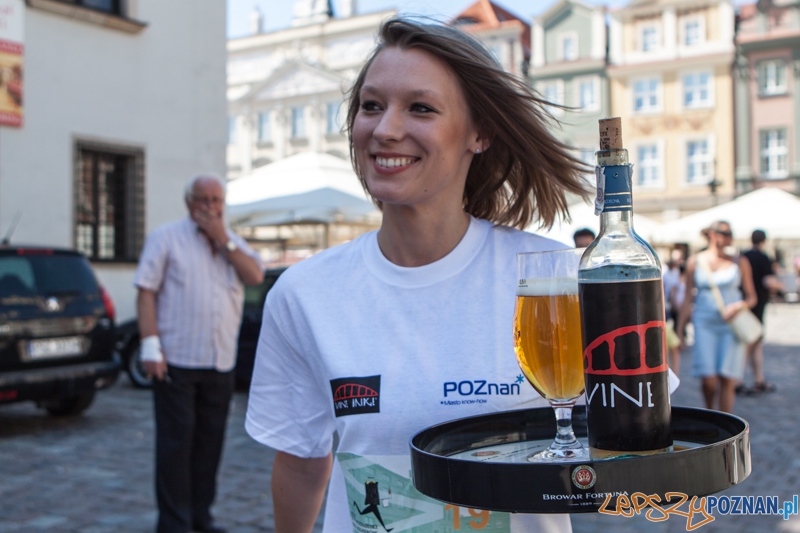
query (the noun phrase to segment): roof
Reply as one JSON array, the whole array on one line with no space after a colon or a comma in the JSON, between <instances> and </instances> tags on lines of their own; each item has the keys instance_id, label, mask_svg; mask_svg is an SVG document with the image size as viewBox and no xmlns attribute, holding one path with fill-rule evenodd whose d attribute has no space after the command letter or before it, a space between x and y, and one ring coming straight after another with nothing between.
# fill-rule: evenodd
<instances>
[{"instance_id":1,"label":"roof","mask_svg":"<svg viewBox=\"0 0 800 533\"><path fill-rule=\"evenodd\" d=\"M571 6L578 6L590 11L595 9L606 10L605 6L601 5L593 6L579 0L560 0L552 5L547 11L536 17L536 19L542 23L543 21L547 21L559 15Z\"/></svg>"},{"instance_id":2,"label":"roof","mask_svg":"<svg viewBox=\"0 0 800 533\"><path fill-rule=\"evenodd\" d=\"M757 13L757 6L754 2L753 4L746 4L740 6L738 15L741 20L749 19Z\"/></svg>"},{"instance_id":3,"label":"roof","mask_svg":"<svg viewBox=\"0 0 800 533\"><path fill-rule=\"evenodd\" d=\"M449 24L460 28L471 33L513 26L519 26L521 31L521 39L526 59L530 56L530 25L521 18L502 7L488 0L478 0L453 18Z\"/></svg>"}]
</instances>

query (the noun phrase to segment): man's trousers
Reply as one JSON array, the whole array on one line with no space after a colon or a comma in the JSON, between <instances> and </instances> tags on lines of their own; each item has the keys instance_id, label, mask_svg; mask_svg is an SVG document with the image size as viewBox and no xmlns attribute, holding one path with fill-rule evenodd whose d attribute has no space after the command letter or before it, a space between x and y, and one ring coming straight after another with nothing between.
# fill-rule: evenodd
<instances>
[{"instance_id":1,"label":"man's trousers","mask_svg":"<svg viewBox=\"0 0 800 533\"><path fill-rule=\"evenodd\" d=\"M159 513L157 533L187 533L195 527L212 523L210 508L215 497L217 473L224 441L226 423L233 390L233 371L222 373L212 369L190 369L168 366L168 378L162 381L154 380L154 399L156 430L156 465L155 484Z\"/></svg>"}]
</instances>

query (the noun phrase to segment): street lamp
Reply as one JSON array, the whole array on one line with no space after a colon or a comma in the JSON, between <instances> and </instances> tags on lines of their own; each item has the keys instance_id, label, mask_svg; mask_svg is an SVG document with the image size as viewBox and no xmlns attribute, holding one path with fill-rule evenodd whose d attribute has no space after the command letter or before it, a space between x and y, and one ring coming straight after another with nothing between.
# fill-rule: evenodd
<instances>
[{"instance_id":1,"label":"street lamp","mask_svg":"<svg viewBox=\"0 0 800 533\"><path fill-rule=\"evenodd\" d=\"M710 190L711 194L713 198L713 205L718 205L717 190L723 183L716 179L716 172L717 160L715 157L712 162L712 167L714 171L712 176L710 180L707 184Z\"/></svg>"}]
</instances>

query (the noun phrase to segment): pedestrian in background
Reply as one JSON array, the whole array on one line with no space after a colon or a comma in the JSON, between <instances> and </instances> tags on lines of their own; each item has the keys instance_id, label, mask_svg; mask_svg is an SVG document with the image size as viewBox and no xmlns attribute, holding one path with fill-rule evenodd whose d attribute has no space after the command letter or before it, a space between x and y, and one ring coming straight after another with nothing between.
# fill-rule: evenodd
<instances>
[{"instance_id":1,"label":"pedestrian in background","mask_svg":"<svg viewBox=\"0 0 800 533\"><path fill-rule=\"evenodd\" d=\"M735 387L742 379L744 370L745 346L739 343L727 321L747 307L754 307L757 301L749 261L743 256L736 258L727 254L725 249L731 245L733 237L729 223L718 220L703 232L708 241L708 248L690 257L687 263L686 292L680 315L677 333L682 347L685 343L685 326L691 315L694 329L693 376L701 379L701 386L706 408L732 413L735 397ZM725 308L720 312L713 293L715 287L720 291Z\"/></svg>"},{"instance_id":2,"label":"pedestrian in background","mask_svg":"<svg viewBox=\"0 0 800 533\"><path fill-rule=\"evenodd\" d=\"M591 230L587 228L582 228L573 233L573 240L576 248L582 248L587 247L593 242L596 237L595 233Z\"/></svg>"},{"instance_id":3,"label":"pedestrian in background","mask_svg":"<svg viewBox=\"0 0 800 533\"><path fill-rule=\"evenodd\" d=\"M453 531L455 517L444 505L415 491L410 479L409 437L423 428L455 418L523 407L546 406L547 402L525 383L515 358L510 328L515 308L516 253L565 248L562 243L514 229L527 227L536 213L546 227L567 210L566 191L586 196L583 164L549 132L549 118L544 105L524 82L505 72L486 48L470 36L453 27L392 18L381 26L378 46L358 76L350 97L347 127L356 174L383 212L381 228L288 268L268 294L249 398L246 429L253 438L278 450L271 470L276 533L310 533L328 486L323 532L381 531L408 530L415 521L425 531ZM571 531L569 516L490 513L481 527L513 533ZM450 385L476 381L507 391L466 398ZM340 437L335 461L331 454L334 432ZM414 500L425 506L425 514L407 503Z\"/></svg>"},{"instance_id":4,"label":"pedestrian in background","mask_svg":"<svg viewBox=\"0 0 800 533\"><path fill-rule=\"evenodd\" d=\"M669 365L675 374L679 376L680 368L680 350L681 344L675 330L677 327L677 318L679 307L674 305L674 299L672 296L678 289L681 282L681 273L684 262L681 251L677 249L671 251L669 259L667 263L667 267L662 276L664 294L665 316L667 321L666 332L666 342L668 351Z\"/></svg>"},{"instance_id":5,"label":"pedestrian in background","mask_svg":"<svg viewBox=\"0 0 800 533\"><path fill-rule=\"evenodd\" d=\"M763 324L764 320L764 312L772 291L776 291L782 288L780 283L776 277L772 261L763 250L767 235L761 230L755 230L751 235L752 248L744 253L751 266L754 289L757 297L757 303L752 310L755 315ZM766 381L763 371L763 335L759 340L747 347L747 360L751 366L753 374L754 384L752 388L747 387L743 382L736 387L736 392L740 394L757 394L765 392L772 392L776 389L774 385Z\"/></svg>"},{"instance_id":6,"label":"pedestrian in background","mask_svg":"<svg viewBox=\"0 0 800 533\"><path fill-rule=\"evenodd\" d=\"M190 181L184 194L189 217L156 228L148 237L141 255L134 282L138 289L137 308L143 367L153 378L156 437L155 487L159 514L156 533L224 533L224 529L215 524L210 511L215 496L217 471L223 446L225 429L232 392L237 340L243 310L244 284L257 285L264 279L260 259L242 238L226 228L224 220L225 182L216 176L200 175Z\"/></svg>"}]
</instances>

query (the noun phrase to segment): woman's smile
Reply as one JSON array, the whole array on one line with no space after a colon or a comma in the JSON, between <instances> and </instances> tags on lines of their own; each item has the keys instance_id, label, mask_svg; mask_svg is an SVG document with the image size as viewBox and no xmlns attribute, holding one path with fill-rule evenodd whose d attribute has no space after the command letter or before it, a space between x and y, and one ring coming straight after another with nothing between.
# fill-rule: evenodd
<instances>
[{"instance_id":1,"label":"woman's smile","mask_svg":"<svg viewBox=\"0 0 800 533\"><path fill-rule=\"evenodd\" d=\"M382 154L381 154L374 154L372 157L374 165L376 171L382 174L393 174L405 170L418 162L421 159L417 157Z\"/></svg>"}]
</instances>

